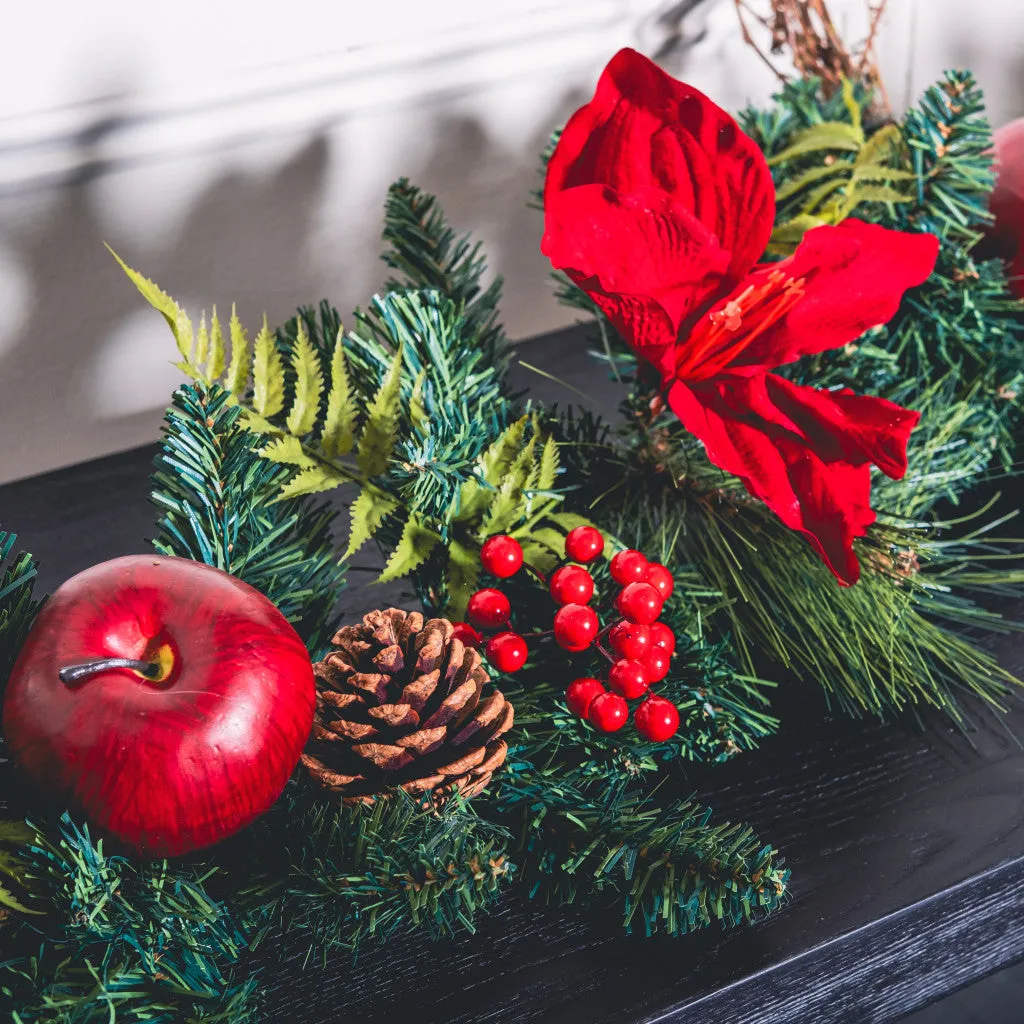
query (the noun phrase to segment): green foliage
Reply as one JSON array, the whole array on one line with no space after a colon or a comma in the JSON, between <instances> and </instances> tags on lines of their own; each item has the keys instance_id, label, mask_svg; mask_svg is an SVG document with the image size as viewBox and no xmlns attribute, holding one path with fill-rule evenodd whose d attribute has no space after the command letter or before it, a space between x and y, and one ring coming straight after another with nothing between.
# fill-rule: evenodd
<instances>
[{"instance_id":1,"label":"green foliage","mask_svg":"<svg viewBox=\"0 0 1024 1024\"><path fill-rule=\"evenodd\" d=\"M33 599L33 585L38 571L31 555L24 553L13 554L17 536L0 531L0 694L5 685L15 660L42 602Z\"/></svg>"},{"instance_id":2,"label":"green foliage","mask_svg":"<svg viewBox=\"0 0 1024 1024\"><path fill-rule=\"evenodd\" d=\"M838 112L843 119L817 119L798 128L800 107L794 113L784 147L778 133L772 141L776 144L765 151L776 178L776 223L767 252L784 256L792 253L806 230L824 224L836 224L850 215L865 216L867 204L901 204L912 200L908 185L917 180L914 172L904 166L906 149L899 126L888 123L869 132L863 127L862 116L868 97L844 78L839 111L833 101L828 114L835 118ZM788 94L784 92L779 101L784 106ZM803 91L798 85L796 95Z\"/></svg>"},{"instance_id":3,"label":"green foliage","mask_svg":"<svg viewBox=\"0 0 1024 1024\"><path fill-rule=\"evenodd\" d=\"M711 812L691 801L673 801L661 806L635 788L575 785L564 771L539 771L527 761L516 761L502 777L492 798L496 809L518 827L523 877L532 894L558 903L613 901L621 905L626 930L642 926L645 934L683 935L716 922L732 926L762 918L781 905L790 875L776 849L761 844L749 828L727 824L711 825Z\"/></svg>"},{"instance_id":4,"label":"green foliage","mask_svg":"<svg viewBox=\"0 0 1024 1024\"><path fill-rule=\"evenodd\" d=\"M37 878L44 879L49 914L39 925L27 918L3 936L12 953L0 966L0 992L14 1021L70 1024L119 1020L170 1023L184 1020L246 1022L255 1010L255 981L233 981L230 971L251 937L203 889L210 874L186 865L136 864L124 858L105 856L101 843L93 843L86 828L78 828L65 815L49 839L27 839L20 852Z\"/></svg>"},{"instance_id":5,"label":"green foliage","mask_svg":"<svg viewBox=\"0 0 1024 1024\"><path fill-rule=\"evenodd\" d=\"M507 368L507 342L498 318L498 311L503 285L500 276L484 289L482 281L488 271L480 242L473 243L469 235L460 235L448 223L435 197L412 185L404 177L390 187L385 205L384 241L390 246L382 256L383 262L400 273L386 282L384 291L437 290L462 308L469 334L474 337L486 364L500 378Z\"/></svg>"},{"instance_id":6,"label":"green foliage","mask_svg":"<svg viewBox=\"0 0 1024 1024\"><path fill-rule=\"evenodd\" d=\"M334 550L330 529L337 514L328 506L307 496L273 501L290 474L289 468L260 457L261 440L239 424L240 409L221 386L199 383L178 388L167 414L162 445L155 466L151 499L160 511L154 545L160 553L190 558L225 570L255 587L272 600L316 652L329 640L332 611L345 584L344 568Z\"/></svg>"},{"instance_id":7,"label":"green foliage","mask_svg":"<svg viewBox=\"0 0 1024 1024\"><path fill-rule=\"evenodd\" d=\"M473 931L475 919L513 879L514 867L507 856L508 834L504 829L476 816L468 805L453 801L440 811L424 808L405 795L367 805L344 806L339 802L315 802L295 812L289 822L299 838L289 846L287 862L269 869L257 889L261 903L272 900L287 929L308 939L310 954L324 958L339 947L354 950L367 939L383 939L401 930L423 927L434 937L452 935L464 928Z\"/></svg>"}]
</instances>

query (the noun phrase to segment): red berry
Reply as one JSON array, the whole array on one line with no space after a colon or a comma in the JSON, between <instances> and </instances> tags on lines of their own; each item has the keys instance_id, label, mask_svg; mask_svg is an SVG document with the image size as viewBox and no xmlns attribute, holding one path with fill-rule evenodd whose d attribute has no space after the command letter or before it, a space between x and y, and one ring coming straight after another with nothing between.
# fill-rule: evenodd
<instances>
[{"instance_id":1,"label":"red berry","mask_svg":"<svg viewBox=\"0 0 1024 1024\"><path fill-rule=\"evenodd\" d=\"M670 656L675 652L676 646L675 635L669 627L661 622L655 622L650 625L651 645L662 649Z\"/></svg>"},{"instance_id":2,"label":"red berry","mask_svg":"<svg viewBox=\"0 0 1024 1024\"><path fill-rule=\"evenodd\" d=\"M625 700L619 694L606 692L595 697L589 706L587 718L598 730L608 733L614 732L622 728L627 722L629 715L629 710Z\"/></svg>"},{"instance_id":3,"label":"red berry","mask_svg":"<svg viewBox=\"0 0 1024 1024\"><path fill-rule=\"evenodd\" d=\"M482 643L483 638L479 632L466 622L454 622L453 638L457 638L466 646L476 648Z\"/></svg>"},{"instance_id":4,"label":"red berry","mask_svg":"<svg viewBox=\"0 0 1024 1024\"><path fill-rule=\"evenodd\" d=\"M649 567L643 580L655 588L665 601L671 595L674 589L674 578L667 568L661 564L653 563Z\"/></svg>"},{"instance_id":5,"label":"red berry","mask_svg":"<svg viewBox=\"0 0 1024 1024\"><path fill-rule=\"evenodd\" d=\"M636 550L628 549L618 553L611 559L610 566L611 575L614 580L622 585L626 585L644 580L649 567L649 563L643 554Z\"/></svg>"},{"instance_id":6,"label":"red berry","mask_svg":"<svg viewBox=\"0 0 1024 1024\"><path fill-rule=\"evenodd\" d=\"M647 625L653 623L659 617L663 604L662 598L655 588L646 583L629 583L620 593L616 599L616 608L622 616L632 622Z\"/></svg>"},{"instance_id":7,"label":"red berry","mask_svg":"<svg viewBox=\"0 0 1024 1024\"><path fill-rule=\"evenodd\" d=\"M485 588L476 592L470 597L467 608L467 614L470 621L474 626L480 629L494 629L505 625L509 620L511 609L509 599L500 591L493 588Z\"/></svg>"},{"instance_id":8,"label":"red berry","mask_svg":"<svg viewBox=\"0 0 1024 1024\"><path fill-rule=\"evenodd\" d=\"M596 697L605 692L604 686L598 679L591 677L582 677L574 680L570 683L566 691L566 700L571 712L581 718L586 718L590 705Z\"/></svg>"},{"instance_id":9,"label":"red berry","mask_svg":"<svg viewBox=\"0 0 1024 1024\"><path fill-rule=\"evenodd\" d=\"M507 578L515 575L523 564L523 550L518 541L508 535L500 535L489 538L483 545L480 554L480 559L484 569L501 578Z\"/></svg>"},{"instance_id":10,"label":"red berry","mask_svg":"<svg viewBox=\"0 0 1024 1024\"><path fill-rule=\"evenodd\" d=\"M620 659L613 664L609 672L609 685L611 689L629 699L633 699L642 695L649 689L650 681L646 668L641 662L625 659Z\"/></svg>"},{"instance_id":11,"label":"red berry","mask_svg":"<svg viewBox=\"0 0 1024 1024\"><path fill-rule=\"evenodd\" d=\"M516 633L509 631L497 634L488 641L486 651L488 660L501 672L510 673L518 671L525 664L528 653L527 645L523 637Z\"/></svg>"},{"instance_id":12,"label":"red berry","mask_svg":"<svg viewBox=\"0 0 1024 1024\"><path fill-rule=\"evenodd\" d=\"M557 644L571 652L580 652L590 646L599 631L599 622L596 612L588 606L577 604L568 604L560 608L554 618L554 634Z\"/></svg>"},{"instance_id":13,"label":"red berry","mask_svg":"<svg viewBox=\"0 0 1024 1024\"><path fill-rule=\"evenodd\" d=\"M651 635L649 626L622 620L612 627L609 633L609 643L614 651L624 658L636 660L641 660L651 649Z\"/></svg>"},{"instance_id":14,"label":"red berry","mask_svg":"<svg viewBox=\"0 0 1024 1024\"><path fill-rule=\"evenodd\" d=\"M642 660L652 684L663 680L668 673L670 666L670 654L661 647L653 647Z\"/></svg>"},{"instance_id":15,"label":"red berry","mask_svg":"<svg viewBox=\"0 0 1024 1024\"><path fill-rule=\"evenodd\" d=\"M567 557L575 562L588 563L600 556L604 548L604 538L599 530L591 526L581 526L573 529L567 534L565 542L565 549Z\"/></svg>"},{"instance_id":16,"label":"red berry","mask_svg":"<svg viewBox=\"0 0 1024 1024\"><path fill-rule=\"evenodd\" d=\"M639 705L635 712L634 719L637 730L645 738L653 742L662 742L670 738L679 727L679 714L672 702L662 697L652 696Z\"/></svg>"},{"instance_id":17,"label":"red berry","mask_svg":"<svg viewBox=\"0 0 1024 1024\"><path fill-rule=\"evenodd\" d=\"M556 570L551 576L549 588L552 598L559 604L564 605L573 603L586 604L594 594L594 580L588 571L579 566L567 565Z\"/></svg>"}]
</instances>

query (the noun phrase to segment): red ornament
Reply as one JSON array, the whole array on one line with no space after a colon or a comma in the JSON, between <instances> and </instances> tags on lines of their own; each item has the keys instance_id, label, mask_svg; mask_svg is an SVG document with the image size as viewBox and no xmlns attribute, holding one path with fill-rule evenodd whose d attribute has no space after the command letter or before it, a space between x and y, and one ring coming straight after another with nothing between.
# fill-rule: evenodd
<instances>
[{"instance_id":1,"label":"red ornament","mask_svg":"<svg viewBox=\"0 0 1024 1024\"><path fill-rule=\"evenodd\" d=\"M895 479L905 474L907 440L920 415L885 400L796 384L769 371L802 357L840 347L895 315L905 291L928 279L938 255L938 239L931 234L897 232L849 218L837 225L812 228L789 259L759 266L774 224L775 187L763 153L728 114L691 86L676 81L638 52L624 48L607 65L592 100L570 118L548 163L544 192L545 226L541 250L589 296L637 353L660 373L668 404L686 428L703 442L711 462L737 476L791 528L802 532L842 584L853 584L860 570L851 544L876 518L870 507L871 463Z\"/></svg>"},{"instance_id":2,"label":"red ornament","mask_svg":"<svg viewBox=\"0 0 1024 1024\"><path fill-rule=\"evenodd\" d=\"M669 627L661 622L655 622L650 625L651 639L652 646L662 648L670 656L675 652L676 646L676 642L675 635Z\"/></svg>"},{"instance_id":3,"label":"red ornament","mask_svg":"<svg viewBox=\"0 0 1024 1024\"><path fill-rule=\"evenodd\" d=\"M679 712L670 700L656 696L650 696L635 710L634 721L638 732L646 739L653 742L663 742L675 734L679 725Z\"/></svg>"},{"instance_id":4,"label":"red ornament","mask_svg":"<svg viewBox=\"0 0 1024 1024\"><path fill-rule=\"evenodd\" d=\"M648 625L656 621L661 612L663 602L659 593L648 583L631 583L622 590L616 600L616 608L622 616L632 622Z\"/></svg>"},{"instance_id":5,"label":"red ornament","mask_svg":"<svg viewBox=\"0 0 1024 1024\"><path fill-rule=\"evenodd\" d=\"M623 585L643 581L648 570L649 564L645 556L637 550L628 549L617 553L610 561L610 572L613 579Z\"/></svg>"},{"instance_id":6,"label":"red ornament","mask_svg":"<svg viewBox=\"0 0 1024 1024\"><path fill-rule=\"evenodd\" d=\"M674 578L667 568L660 564L654 563L649 566L643 581L648 583L658 591L664 602L674 591Z\"/></svg>"},{"instance_id":7,"label":"red ornament","mask_svg":"<svg viewBox=\"0 0 1024 1024\"><path fill-rule=\"evenodd\" d=\"M511 612L510 602L505 594L494 588L484 588L474 593L468 601L467 614L471 623L479 629L496 629L508 623Z\"/></svg>"},{"instance_id":8,"label":"red ornament","mask_svg":"<svg viewBox=\"0 0 1024 1024\"><path fill-rule=\"evenodd\" d=\"M587 715L588 720L599 730L606 733L618 731L625 725L629 717L629 709L623 697L615 693L606 692L596 696L590 704Z\"/></svg>"},{"instance_id":9,"label":"red ornament","mask_svg":"<svg viewBox=\"0 0 1024 1024\"><path fill-rule=\"evenodd\" d=\"M44 605L22 649L7 686L3 709L6 752L27 776L102 832L145 857L177 856L215 844L264 813L279 796L295 766L312 727L315 698L313 670L306 648L284 616L259 591L217 569L184 559L158 556L126 556L92 567L65 582Z\"/></svg>"},{"instance_id":10,"label":"red ornament","mask_svg":"<svg viewBox=\"0 0 1024 1024\"><path fill-rule=\"evenodd\" d=\"M453 625L453 638L457 638L466 646L474 648L479 648L483 641L482 635L470 625L464 622L455 622Z\"/></svg>"},{"instance_id":11,"label":"red ornament","mask_svg":"<svg viewBox=\"0 0 1024 1024\"><path fill-rule=\"evenodd\" d=\"M641 662L625 659L620 659L613 664L609 672L609 685L611 689L629 699L634 699L644 694L650 686L650 681L646 668Z\"/></svg>"},{"instance_id":12,"label":"red ornament","mask_svg":"<svg viewBox=\"0 0 1024 1024\"><path fill-rule=\"evenodd\" d=\"M577 604L568 604L560 608L554 618L554 635L557 643L566 650L577 653L589 647L599 631L599 622L597 614L588 606Z\"/></svg>"},{"instance_id":13,"label":"red ornament","mask_svg":"<svg viewBox=\"0 0 1024 1024\"><path fill-rule=\"evenodd\" d=\"M481 563L485 570L500 578L508 578L516 574L523 564L523 550L518 541L508 535L499 535L490 538L482 545L480 556Z\"/></svg>"},{"instance_id":14,"label":"red ornament","mask_svg":"<svg viewBox=\"0 0 1024 1024\"><path fill-rule=\"evenodd\" d=\"M671 655L661 647L654 646L643 659L642 662L647 671L649 679L652 684L662 681L669 672Z\"/></svg>"},{"instance_id":15,"label":"red ornament","mask_svg":"<svg viewBox=\"0 0 1024 1024\"><path fill-rule=\"evenodd\" d=\"M527 645L523 637L516 633L507 630L496 635L489 640L486 649L487 658L495 668L504 673L512 673L521 669L527 660L528 652Z\"/></svg>"},{"instance_id":16,"label":"red ornament","mask_svg":"<svg viewBox=\"0 0 1024 1024\"><path fill-rule=\"evenodd\" d=\"M605 692L604 686L598 679L591 677L582 677L574 680L570 683L566 691L566 701L571 712L581 718L586 718L592 701L599 695Z\"/></svg>"},{"instance_id":17,"label":"red ornament","mask_svg":"<svg viewBox=\"0 0 1024 1024\"><path fill-rule=\"evenodd\" d=\"M549 588L552 598L559 604L565 605L573 603L586 604L594 594L594 580L588 571L579 566L567 565L556 570L551 576Z\"/></svg>"},{"instance_id":18,"label":"red ornament","mask_svg":"<svg viewBox=\"0 0 1024 1024\"><path fill-rule=\"evenodd\" d=\"M640 660L650 651L652 645L650 627L637 623L622 620L613 626L609 632L609 643L613 650L625 659Z\"/></svg>"},{"instance_id":19,"label":"red ornament","mask_svg":"<svg viewBox=\"0 0 1024 1024\"><path fill-rule=\"evenodd\" d=\"M604 538L599 530L591 526L581 526L573 529L567 534L565 542L565 550L568 558L577 562L588 563L598 558L604 550Z\"/></svg>"}]
</instances>

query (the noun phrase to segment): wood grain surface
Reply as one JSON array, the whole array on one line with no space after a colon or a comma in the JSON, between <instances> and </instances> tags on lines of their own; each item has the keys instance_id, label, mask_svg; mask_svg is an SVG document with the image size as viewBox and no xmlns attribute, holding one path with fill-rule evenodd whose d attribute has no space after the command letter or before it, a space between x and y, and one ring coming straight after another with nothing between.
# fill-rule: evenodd
<instances>
[{"instance_id":1,"label":"wood grain surface","mask_svg":"<svg viewBox=\"0 0 1024 1024\"><path fill-rule=\"evenodd\" d=\"M410 1021L426 1024L676 1022L680 1024L872 1024L893 1021L1024 956L1024 752L1009 731L1024 737L1024 710L1016 708L1003 723L983 712L974 714L975 728L963 735L938 715L893 724L828 718L819 689L790 683L779 688L783 730L752 754L692 773L694 792L714 807L719 820L746 820L784 852L793 873L790 902L777 914L757 927L727 931L715 929L678 939L626 936L614 914L600 907L559 909L532 903L519 891L505 895L475 933L435 944L410 934L364 950L356 961L339 955L324 969L303 962L304 947L284 945L260 950L256 966L269 990L266 1020L286 1024ZM147 498L152 446L0 488L0 526L15 531L42 562L41 578L47 590L82 568L118 554L146 551L153 517ZM519 366L515 381L544 401L580 402L566 384L584 391L595 408L614 409L616 388L584 353L580 337L570 331L523 345L519 357L567 383L562 385ZM1024 673L1024 637L1008 633L994 645L1004 666ZM361 613L369 601L354 570L341 613Z\"/></svg>"}]
</instances>

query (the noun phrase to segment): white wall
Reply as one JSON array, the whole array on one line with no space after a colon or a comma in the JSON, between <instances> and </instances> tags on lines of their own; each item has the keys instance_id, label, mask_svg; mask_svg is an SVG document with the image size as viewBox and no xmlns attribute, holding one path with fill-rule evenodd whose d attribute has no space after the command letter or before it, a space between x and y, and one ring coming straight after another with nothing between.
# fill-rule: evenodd
<instances>
[{"instance_id":1,"label":"white wall","mask_svg":"<svg viewBox=\"0 0 1024 1024\"><path fill-rule=\"evenodd\" d=\"M102 247L103 240L193 309L236 301L247 322L287 317L296 304L330 296L344 312L365 301L385 275L377 259L381 204L388 182L403 174L440 195L451 218L485 239L493 267L507 278L506 321L513 338L531 336L572 319L550 299L545 263L537 251L541 219L522 205L535 180L538 153L551 128L587 98L602 63L621 45L636 45L731 108L769 96L774 79L739 40L732 0L376 0L291 0L287 3L231 0L96 0L88 5L62 0L15 5L8 0L0 75L0 482L137 445L156 437L165 400L177 379L163 322L148 312ZM988 92L996 122L1024 113L1024 23L1017 0L891 0L882 57L894 103L906 103L947 65L972 63ZM831 0L854 36L861 22L862 0Z\"/></svg>"}]
</instances>

